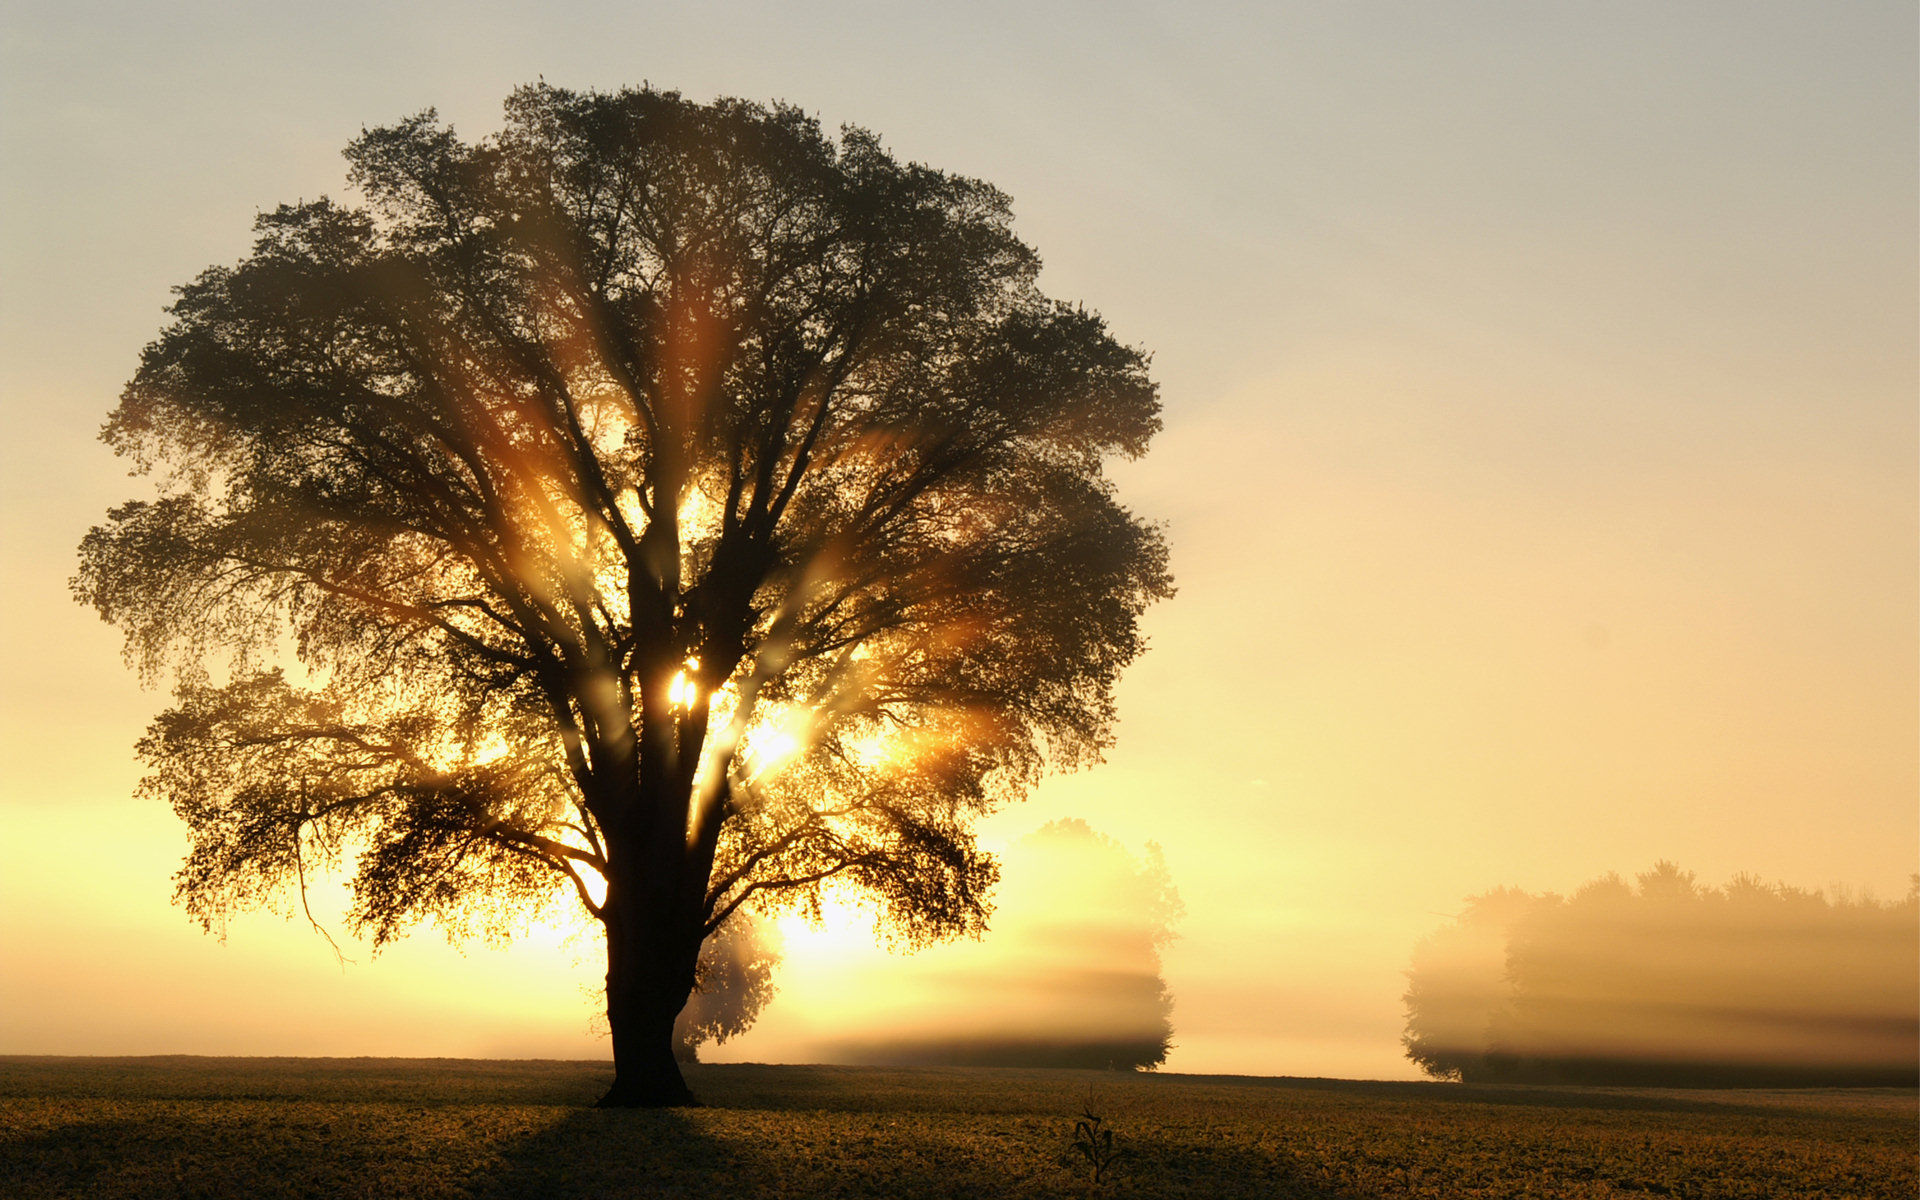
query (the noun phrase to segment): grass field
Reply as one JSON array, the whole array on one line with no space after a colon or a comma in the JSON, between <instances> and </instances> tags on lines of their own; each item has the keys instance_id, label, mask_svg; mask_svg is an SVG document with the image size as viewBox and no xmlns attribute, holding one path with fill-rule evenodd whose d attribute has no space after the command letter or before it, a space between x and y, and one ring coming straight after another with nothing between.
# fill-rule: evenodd
<instances>
[{"instance_id":1,"label":"grass field","mask_svg":"<svg viewBox=\"0 0 1920 1200\"><path fill-rule=\"evenodd\" d=\"M705 1065L688 1073L707 1108L661 1112L600 1112L588 1107L610 1075L605 1063L433 1060L0 1058L0 1195L12 1200L46 1197L771 1197L778 1196L1479 1197L1913 1197L1920 1192L1920 1116L1914 1091L1696 1091L1383 1083L1050 1071ZM1127 1155L1097 1188L1069 1145L1088 1090Z\"/></svg>"}]
</instances>

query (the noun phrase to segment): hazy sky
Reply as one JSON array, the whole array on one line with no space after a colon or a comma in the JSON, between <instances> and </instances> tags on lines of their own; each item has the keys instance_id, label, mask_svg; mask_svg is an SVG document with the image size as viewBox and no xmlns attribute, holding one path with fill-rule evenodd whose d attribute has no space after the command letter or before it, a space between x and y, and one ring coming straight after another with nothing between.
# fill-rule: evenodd
<instances>
[{"instance_id":1,"label":"hazy sky","mask_svg":"<svg viewBox=\"0 0 1920 1200\"><path fill-rule=\"evenodd\" d=\"M1553 891L1671 858L1713 883L1738 872L1901 895L1920 860L1920 594L1915 10L1912 4L972 4L101 4L15 0L0 18L0 548L9 580L0 614L0 1053L595 1054L592 947L545 931L507 951L452 952L431 931L342 969L306 925L247 918L219 945L167 902L185 836L163 804L135 801L132 744L166 696L141 690L119 660L117 635L67 598L77 540L108 508L142 489L94 438L177 284L246 252L255 211L344 189L340 149L361 130L434 105L469 138L495 129L506 92L528 81L778 99L878 131L898 156L990 180L1014 197L1018 232L1045 257L1044 289L1101 311L1121 339L1152 350L1167 428L1150 455L1118 472L1127 503L1167 526L1180 595L1147 617L1153 648L1124 678L1118 744L1100 769L1056 780L984 828L991 846L1072 816L1138 850L1156 840L1188 910L1164 966L1177 1003L1171 1070L1413 1077L1397 1043L1410 949L1467 895L1501 884ZM885 966L861 930L789 931L783 994L729 1057L782 1058L781 1029L830 1027L837 979Z\"/></svg>"}]
</instances>

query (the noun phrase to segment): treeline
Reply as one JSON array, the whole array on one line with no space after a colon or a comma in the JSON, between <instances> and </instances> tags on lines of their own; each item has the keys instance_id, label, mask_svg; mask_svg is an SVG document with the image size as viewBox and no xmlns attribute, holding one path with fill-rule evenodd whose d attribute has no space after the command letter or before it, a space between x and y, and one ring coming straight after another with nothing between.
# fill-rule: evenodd
<instances>
[{"instance_id":1,"label":"treeline","mask_svg":"<svg viewBox=\"0 0 1920 1200\"><path fill-rule=\"evenodd\" d=\"M1722 887L1701 886L1691 874L1664 860L1629 884L1615 874L1593 881L1568 898L1502 888L1471 898L1461 916L1416 946L1409 977L1404 1043L1409 1057L1434 1077L1469 1081L1558 1082L1684 1086L1913 1086L1920 1083L1920 875L1902 902L1835 897L1741 876Z\"/></svg>"}]
</instances>

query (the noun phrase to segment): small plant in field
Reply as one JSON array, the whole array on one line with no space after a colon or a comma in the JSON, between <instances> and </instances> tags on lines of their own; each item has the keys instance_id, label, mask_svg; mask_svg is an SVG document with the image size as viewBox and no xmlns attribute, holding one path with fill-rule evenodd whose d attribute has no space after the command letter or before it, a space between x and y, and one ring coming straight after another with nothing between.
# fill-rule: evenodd
<instances>
[{"instance_id":1,"label":"small plant in field","mask_svg":"<svg viewBox=\"0 0 1920 1200\"><path fill-rule=\"evenodd\" d=\"M1127 1156L1128 1151L1114 1147L1115 1135L1113 1129L1105 1125L1104 1118L1095 1112L1096 1097L1090 1089L1080 1118L1074 1125L1072 1149L1089 1163L1092 1171L1092 1182L1097 1185L1102 1182L1117 1161Z\"/></svg>"}]
</instances>

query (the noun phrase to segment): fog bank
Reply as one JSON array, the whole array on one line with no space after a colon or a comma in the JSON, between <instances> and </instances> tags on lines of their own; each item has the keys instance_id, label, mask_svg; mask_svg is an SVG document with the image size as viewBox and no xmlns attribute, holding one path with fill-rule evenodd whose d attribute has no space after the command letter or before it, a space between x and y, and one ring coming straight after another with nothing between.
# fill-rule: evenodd
<instances>
[{"instance_id":1,"label":"fog bank","mask_svg":"<svg viewBox=\"0 0 1920 1200\"><path fill-rule=\"evenodd\" d=\"M1182 907L1156 845L1139 856L1078 820L1060 820L1015 841L1000 856L1002 871L989 930L981 940L939 944L914 954L889 956L881 971L858 969L838 976L838 996L810 995L809 1008L832 1008L836 1020L785 1054L829 1062L880 1065L991 1065L1150 1068L1163 1062L1171 1044L1173 999L1162 977L1160 951L1170 940Z\"/></svg>"},{"instance_id":2,"label":"fog bank","mask_svg":"<svg viewBox=\"0 0 1920 1200\"><path fill-rule=\"evenodd\" d=\"M1705 887L1671 863L1661 862L1630 885L1614 874L1592 881L1569 898L1502 888L1471 898L1464 913L1415 947L1406 996L1406 1054L1436 1078L1549 1082L1913 1086L1920 1076L1920 879L1902 902L1839 898L1740 876L1723 887Z\"/></svg>"}]
</instances>

